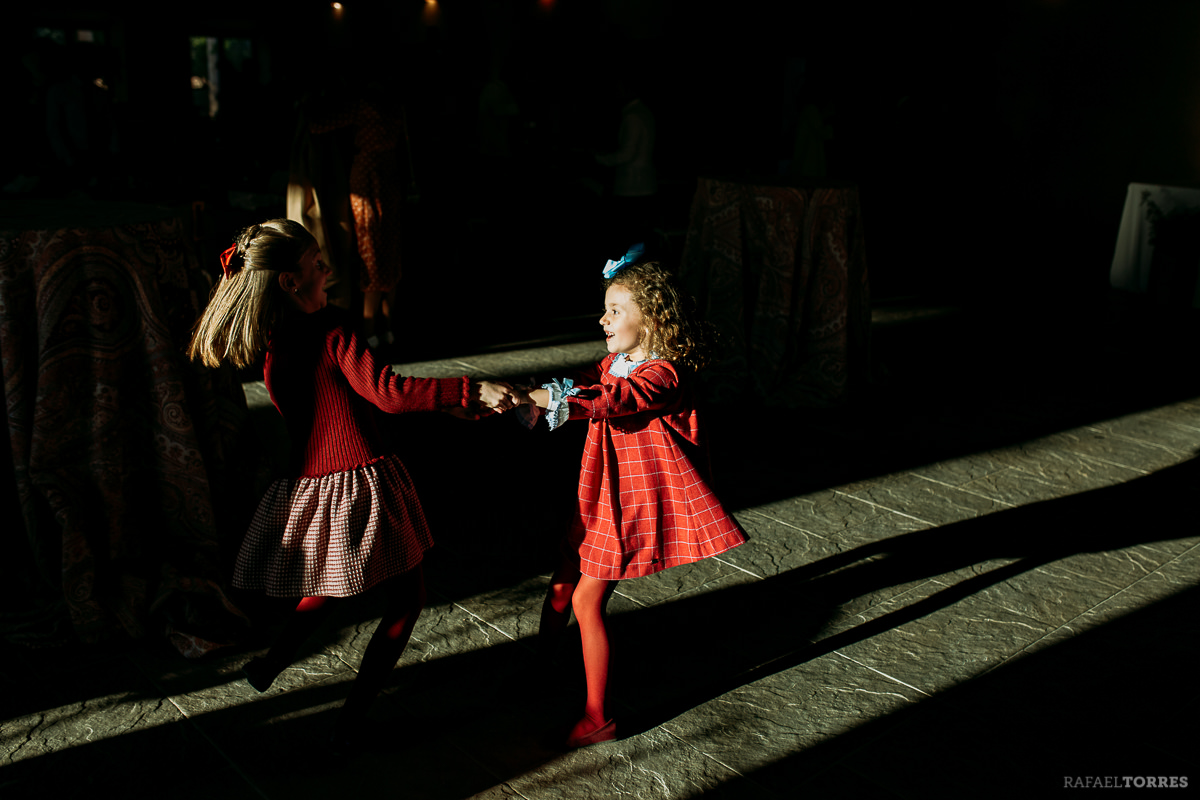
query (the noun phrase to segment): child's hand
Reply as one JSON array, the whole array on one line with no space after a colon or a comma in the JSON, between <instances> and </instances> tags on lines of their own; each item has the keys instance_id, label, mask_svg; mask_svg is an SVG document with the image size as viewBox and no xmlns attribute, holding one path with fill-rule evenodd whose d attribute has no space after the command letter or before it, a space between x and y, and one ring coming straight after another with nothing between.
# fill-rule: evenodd
<instances>
[{"instance_id":1,"label":"child's hand","mask_svg":"<svg viewBox=\"0 0 1200 800\"><path fill-rule=\"evenodd\" d=\"M526 385L518 385L511 388L517 400L517 405L536 405L532 394L537 391L537 387Z\"/></svg>"},{"instance_id":2,"label":"child's hand","mask_svg":"<svg viewBox=\"0 0 1200 800\"><path fill-rule=\"evenodd\" d=\"M483 381L471 384L472 393L471 400L476 401L491 409L501 412L508 410L521 403L520 397L509 384L502 382Z\"/></svg>"},{"instance_id":3,"label":"child's hand","mask_svg":"<svg viewBox=\"0 0 1200 800\"><path fill-rule=\"evenodd\" d=\"M549 390L537 386L523 385L514 387L514 392L520 393L520 404L525 405L531 405L546 409L549 403Z\"/></svg>"}]
</instances>

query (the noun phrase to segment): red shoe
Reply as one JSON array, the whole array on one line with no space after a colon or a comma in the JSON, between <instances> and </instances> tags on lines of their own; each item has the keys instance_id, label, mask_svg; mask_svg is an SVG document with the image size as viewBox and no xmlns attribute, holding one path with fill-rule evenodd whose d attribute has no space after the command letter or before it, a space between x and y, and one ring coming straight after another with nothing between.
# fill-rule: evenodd
<instances>
[{"instance_id":1,"label":"red shoe","mask_svg":"<svg viewBox=\"0 0 1200 800\"><path fill-rule=\"evenodd\" d=\"M566 744L567 749L576 749L604 742L615 740L617 735L615 720L609 720L602 726L585 735L576 737L568 737Z\"/></svg>"}]
</instances>

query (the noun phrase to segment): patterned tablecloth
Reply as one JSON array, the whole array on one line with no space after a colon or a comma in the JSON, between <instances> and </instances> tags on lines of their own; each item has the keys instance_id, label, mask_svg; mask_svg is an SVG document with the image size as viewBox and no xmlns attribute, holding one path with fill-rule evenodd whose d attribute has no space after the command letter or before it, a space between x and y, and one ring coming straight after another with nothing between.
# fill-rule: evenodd
<instances>
[{"instance_id":1,"label":"patterned tablecloth","mask_svg":"<svg viewBox=\"0 0 1200 800\"><path fill-rule=\"evenodd\" d=\"M718 402L755 402L777 407L828 407L844 404L869 374L870 303L858 190L853 184L829 182L807 185L771 185L701 177L695 192L681 266L681 281L696 298L703 315L718 328L725 342L720 360L701 374L707 396Z\"/></svg>"},{"instance_id":2,"label":"patterned tablecloth","mask_svg":"<svg viewBox=\"0 0 1200 800\"><path fill-rule=\"evenodd\" d=\"M192 325L207 296L209 280L198 266L184 219L162 208L129 204L62 203L0 200L0 338L11 467L4 489L2 577L7 597L0 611L0 637L36 646L62 643L72 636L91 643L114 635L166 635L185 655L196 656L227 643L245 618L222 591L231 546L218 535L243 512L236 501L235 446L246 403L232 373L194 368L182 354Z\"/></svg>"}]
</instances>

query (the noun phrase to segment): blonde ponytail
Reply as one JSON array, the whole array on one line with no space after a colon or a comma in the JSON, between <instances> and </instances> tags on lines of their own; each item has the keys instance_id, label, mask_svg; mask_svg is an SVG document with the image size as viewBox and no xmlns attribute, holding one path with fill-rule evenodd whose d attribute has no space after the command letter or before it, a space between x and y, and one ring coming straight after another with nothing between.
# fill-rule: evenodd
<instances>
[{"instance_id":1,"label":"blonde ponytail","mask_svg":"<svg viewBox=\"0 0 1200 800\"><path fill-rule=\"evenodd\" d=\"M195 326L186 355L214 369L222 363L229 363L240 369L252 366L266 349L270 330L279 317L284 302L277 275L298 269L300 259L316 240L300 223L285 219L276 219L247 227L235 238L235 249L227 258L226 275L215 286L208 303Z\"/></svg>"}]
</instances>

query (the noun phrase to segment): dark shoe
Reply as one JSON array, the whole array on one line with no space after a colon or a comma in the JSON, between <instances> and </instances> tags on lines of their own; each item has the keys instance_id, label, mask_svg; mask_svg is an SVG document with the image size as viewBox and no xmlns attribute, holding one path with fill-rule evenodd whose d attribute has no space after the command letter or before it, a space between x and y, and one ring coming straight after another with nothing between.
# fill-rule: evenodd
<instances>
[{"instance_id":1,"label":"dark shoe","mask_svg":"<svg viewBox=\"0 0 1200 800\"><path fill-rule=\"evenodd\" d=\"M566 744L567 749L576 749L604 742L615 740L617 736L615 720L610 720L603 725L588 734L578 737L568 737Z\"/></svg>"},{"instance_id":2,"label":"dark shoe","mask_svg":"<svg viewBox=\"0 0 1200 800\"><path fill-rule=\"evenodd\" d=\"M277 676L282 672L282 668L277 668L265 658L255 658L243 666L242 673L251 686L261 693L268 690Z\"/></svg>"}]
</instances>

